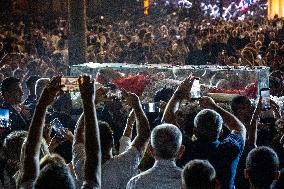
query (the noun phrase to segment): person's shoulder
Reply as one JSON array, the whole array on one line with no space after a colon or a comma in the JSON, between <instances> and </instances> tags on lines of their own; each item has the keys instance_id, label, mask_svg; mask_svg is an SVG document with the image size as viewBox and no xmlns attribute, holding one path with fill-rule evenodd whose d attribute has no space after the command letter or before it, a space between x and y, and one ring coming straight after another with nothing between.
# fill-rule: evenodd
<instances>
[{"instance_id":1,"label":"person's shoulder","mask_svg":"<svg viewBox=\"0 0 284 189\"><path fill-rule=\"evenodd\" d=\"M243 138L241 132L237 131L233 130L235 131L233 131L229 134L228 135L224 140L224 141L229 139L238 140L243 140Z\"/></svg>"},{"instance_id":2,"label":"person's shoulder","mask_svg":"<svg viewBox=\"0 0 284 189\"><path fill-rule=\"evenodd\" d=\"M218 148L220 153L224 154L224 155L228 154L226 155L231 154L228 156L235 156L241 153L243 153L242 152L244 148L245 142L243 138L241 133L237 132L233 132L227 136L220 144Z\"/></svg>"},{"instance_id":3,"label":"person's shoulder","mask_svg":"<svg viewBox=\"0 0 284 189\"><path fill-rule=\"evenodd\" d=\"M127 150L120 154L113 157L112 160L112 161L116 162L127 161L132 161L133 158L140 158L141 154L135 146L130 146Z\"/></svg>"},{"instance_id":4,"label":"person's shoulder","mask_svg":"<svg viewBox=\"0 0 284 189\"><path fill-rule=\"evenodd\" d=\"M151 168L146 171L142 172L139 174L135 176L130 179L129 183L133 184L135 183L136 185L141 184L147 182L149 182L154 175L150 173L152 173L152 168Z\"/></svg>"},{"instance_id":5,"label":"person's shoulder","mask_svg":"<svg viewBox=\"0 0 284 189\"><path fill-rule=\"evenodd\" d=\"M116 156L113 157L118 158L130 155L136 155L141 153L139 151L135 146L131 145L126 151Z\"/></svg>"}]
</instances>

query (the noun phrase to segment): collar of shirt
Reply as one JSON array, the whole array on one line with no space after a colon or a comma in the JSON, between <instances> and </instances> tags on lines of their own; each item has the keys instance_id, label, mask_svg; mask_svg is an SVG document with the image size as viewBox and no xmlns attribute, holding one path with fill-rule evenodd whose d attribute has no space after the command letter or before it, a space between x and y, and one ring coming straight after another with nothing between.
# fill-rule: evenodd
<instances>
[{"instance_id":1,"label":"collar of shirt","mask_svg":"<svg viewBox=\"0 0 284 189\"><path fill-rule=\"evenodd\" d=\"M153 168L158 167L176 167L176 163L175 163L174 159L164 160L166 159L158 159L160 160L156 160L154 164Z\"/></svg>"}]
</instances>

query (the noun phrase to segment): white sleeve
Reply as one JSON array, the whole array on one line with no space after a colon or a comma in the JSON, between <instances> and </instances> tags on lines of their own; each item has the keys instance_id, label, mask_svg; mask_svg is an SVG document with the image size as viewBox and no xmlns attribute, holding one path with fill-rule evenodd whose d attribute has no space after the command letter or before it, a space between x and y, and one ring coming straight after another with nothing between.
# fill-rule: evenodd
<instances>
[{"instance_id":1,"label":"white sleeve","mask_svg":"<svg viewBox=\"0 0 284 189\"><path fill-rule=\"evenodd\" d=\"M120 154L126 151L130 148L131 144L131 138L124 136L122 136L119 141L120 143L119 150L119 154Z\"/></svg>"},{"instance_id":2,"label":"white sleeve","mask_svg":"<svg viewBox=\"0 0 284 189\"><path fill-rule=\"evenodd\" d=\"M123 153L119 155L114 157L114 161L117 167L117 171L118 169L120 172L120 178L122 178L122 180L120 181L122 185L120 185L124 188L126 187L127 183L130 179L140 173L139 172L138 166L141 160L141 155L137 148L133 146L131 146L128 150Z\"/></svg>"},{"instance_id":3,"label":"white sleeve","mask_svg":"<svg viewBox=\"0 0 284 189\"><path fill-rule=\"evenodd\" d=\"M77 180L79 181L83 181L84 177L84 167L86 155L85 154L85 147L83 143L81 143L73 145L72 154L72 162L73 164L76 177Z\"/></svg>"}]
</instances>

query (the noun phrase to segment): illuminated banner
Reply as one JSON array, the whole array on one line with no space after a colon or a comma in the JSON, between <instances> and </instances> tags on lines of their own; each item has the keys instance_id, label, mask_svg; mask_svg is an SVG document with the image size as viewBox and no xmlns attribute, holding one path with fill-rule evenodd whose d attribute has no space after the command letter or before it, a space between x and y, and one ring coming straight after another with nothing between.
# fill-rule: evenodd
<instances>
[{"instance_id":1,"label":"illuminated banner","mask_svg":"<svg viewBox=\"0 0 284 189\"><path fill-rule=\"evenodd\" d=\"M149 13L149 0L144 0L144 15L148 15Z\"/></svg>"},{"instance_id":2,"label":"illuminated banner","mask_svg":"<svg viewBox=\"0 0 284 189\"><path fill-rule=\"evenodd\" d=\"M284 17L284 0L268 0L268 17L269 19L273 19L275 15L278 15L278 17Z\"/></svg>"}]
</instances>

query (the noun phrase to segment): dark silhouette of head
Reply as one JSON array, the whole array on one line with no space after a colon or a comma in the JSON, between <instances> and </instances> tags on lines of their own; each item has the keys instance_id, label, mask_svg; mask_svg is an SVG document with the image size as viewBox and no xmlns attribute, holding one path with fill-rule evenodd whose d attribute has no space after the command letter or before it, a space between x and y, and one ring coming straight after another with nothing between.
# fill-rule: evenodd
<instances>
[{"instance_id":1,"label":"dark silhouette of head","mask_svg":"<svg viewBox=\"0 0 284 189\"><path fill-rule=\"evenodd\" d=\"M273 181L278 179L279 177L279 160L277 155L275 151L269 147L263 146L262 147L258 147L250 151L247 157L246 162L245 176L253 187L259 189L269 189Z\"/></svg>"},{"instance_id":2,"label":"dark silhouette of head","mask_svg":"<svg viewBox=\"0 0 284 189\"><path fill-rule=\"evenodd\" d=\"M21 103L22 98L23 94L23 90L21 85L20 80L14 77L8 77L2 81L1 89L2 95L5 101L13 105Z\"/></svg>"},{"instance_id":3,"label":"dark silhouette of head","mask_svg":"<svg viewBox=\"0 0 284 189\"><path fill-rule=\"evenodd\" d=\"M204 109L197 114L194 120L194 124L196 132L197 138L202 138L211 141L218 139L222 130L223 120L220 114L213 110L209 109Z\"/></svg>"},{"instance_id":4,"label":"dark silhouette of head","mask_svg":"<svg viewBox=\"0 0 284 189\"><path fill-rule=\"evenodd\" d=\"M214 167L206 160L193 160L186 164L186 165L183 170L182 175L182 179L183 185L185 189L214 189L216 184L216 173Z\"/></svg>"},{"instance_id":5,"label":"dark silhouette of head","mask_svg":"<svg viewBox=\"0 0 284 189\"><path fill-rule=\"evenodd\" d=\"M36 179L34 187L36 189L75 189L75 183L72 175L68 166L62 157L56 154L51 154L53 155L48 155L43 158L42 159L40 165L41 170L39 175Z\"/></svg>"}]
</instances>

